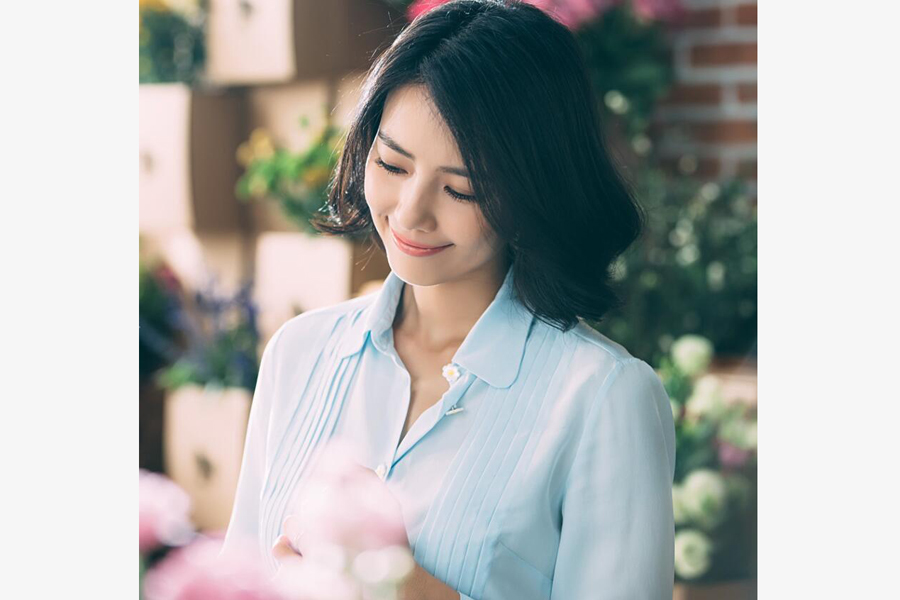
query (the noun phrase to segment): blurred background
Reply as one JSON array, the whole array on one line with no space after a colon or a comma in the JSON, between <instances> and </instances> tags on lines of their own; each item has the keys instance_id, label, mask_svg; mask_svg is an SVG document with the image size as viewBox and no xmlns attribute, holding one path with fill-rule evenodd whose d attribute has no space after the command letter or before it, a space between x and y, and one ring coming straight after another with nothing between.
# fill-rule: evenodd
<instances>
[{"instance_id":1,"label":"blurred background","mask_svg":"<svg viewBox=\"0 0 900 600\"><path fill-rule=\"evenodd\" d=\"M308 225L309 216L321 207L365 70L410 19L440 2L392 0L141 0L139 40L140 284L140 469L166 476L190 498L187 516L194 530L217 536L228 525L261 349L278 327L296 314L377 290L390 268L380 250L357 239L322 237ZM616 263L613 273L627 306L592 326L656 367L672 399L678 446L673 498L676 514L676 598L756 598L756 442L757 220L756 167L757 3L740 0L533 0L572 30L583 48L610 146L651 217L648 234ZM142 542L142 568L152 564Z\"/></svg>"}]
</instances>

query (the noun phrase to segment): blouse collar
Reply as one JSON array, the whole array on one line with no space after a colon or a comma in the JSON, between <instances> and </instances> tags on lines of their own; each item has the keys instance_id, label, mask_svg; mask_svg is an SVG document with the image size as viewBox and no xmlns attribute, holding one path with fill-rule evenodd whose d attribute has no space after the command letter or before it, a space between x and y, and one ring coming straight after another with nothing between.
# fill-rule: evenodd
<instances>
[{"instance_id":1,"label":"blouse collar","mask_svg":"<svg viewBox=\"0 0 900 600\"><path fill-rule=\"evenodd\" d=\"M491 303L477 321L452 358L452 362L495 387L508 388L517 378L524 353L527 338L534 316L516 297L512 285L513 270L510 266L502 284ZM343 349L343 355L348 356L361 350L369 334L376 349L386 353L390 352L389 345L393 339L392 325L404 283L392 270L380 290L374 294L374 300L363 309L352 325Z\"/></svg>"}]
</instances>

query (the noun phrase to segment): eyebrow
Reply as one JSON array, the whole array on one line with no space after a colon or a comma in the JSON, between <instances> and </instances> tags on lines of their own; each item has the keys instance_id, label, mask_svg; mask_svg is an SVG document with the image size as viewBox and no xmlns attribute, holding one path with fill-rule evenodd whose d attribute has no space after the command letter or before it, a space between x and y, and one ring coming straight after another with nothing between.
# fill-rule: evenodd
<instances>
[{"instance_id":1,"label":"eyebrow","mask_svg":"<svg viewBox=\"0 0 900 600\"><path fill-rule=\"evenodd\" d=\"M382 140L383 143L393 150L410 159L415 160L414 155L401 147L395 140L381 130L377 131L377 137ZM438 170L449 173L458 175L464 177L469 177L468 171L463 168L447 166L438 167Z\"/></svg>"}]
</instances>

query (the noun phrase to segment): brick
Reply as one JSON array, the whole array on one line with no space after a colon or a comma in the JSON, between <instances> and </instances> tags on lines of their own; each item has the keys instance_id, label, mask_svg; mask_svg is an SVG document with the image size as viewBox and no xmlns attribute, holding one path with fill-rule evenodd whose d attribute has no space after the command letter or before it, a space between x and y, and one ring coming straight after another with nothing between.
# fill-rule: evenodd
<instances>
[{"instance_id":1,"label":"brick","mask_svg":"<svg viewBox=\"0 0 900 600\"><path fill-rule=\"evenodd\" d=\"M724 22L724 18L723 11L719 8L708 8L706 9L697 9L687 11L682 20L679 23L681 29L713 28L721 26Z\"/></svg>"},{"instance_id":2,"label":"brick","mask_svg":"<svg viewBox=\"0 0 900 600\"><path fill-rule=\"evenodd\" d=\"M745 4L739 5L736 9L736 20L739 25L757 25L757 3Z\"/></svg>"},{"instance_id":3,"label":"brick","mask_svg":"<svg viewBox=\"0 0 900 600\"><path fill-rule=\"evenodd\" d=\"M748 83L746 84L738 84L737 91L739 101L743 103L755 103L757 100L757 83Z\"/></svg>"},{"instance_id":4,"label":"brick","mask_svg":"<svg viewBox=\"0 0 900 600\"><path fill-rule=\"evenodd\" d=\"M729 120L709 123L694 123L689 126L693 138L698 141L708 143L740 143L755 142L757 138L757 121L739 120Z\"/></svg>"},{"instance_id":5,"label":"brick","mask_svg":"<svg viewBox=\"0 0 900 600\"><path fill-rule=\"evenodd\" d=\"M737 175L741 178L756 180L757 178L757 160L743 160L745 161L740 161L737 167Z\"/></svg>"},{"instance_id":6,"label":"brick","mask_svg":"<svg viewBox=\"0 0 900 600\"><path fill-rule=\"evenodd\" d=\"M661 99L660 103L666 105L718 105L722 99L722 91L720 86L716 84L699 84L695 85L687 84L675 84L666 96Z\"/></svg>"},{"instance_id":7,"label":"brick","mask_svg":"<svg viewBox=\"0 0 900 600\"><path fill-rule=\"evenodd\" d=\"M721 43L719 44L703 44L692 47L690 53L690 61L692 65L700 67L709 66L725 66L737 64L755 64L757 60L757 43Z\"/></svg>"}]
</instances>

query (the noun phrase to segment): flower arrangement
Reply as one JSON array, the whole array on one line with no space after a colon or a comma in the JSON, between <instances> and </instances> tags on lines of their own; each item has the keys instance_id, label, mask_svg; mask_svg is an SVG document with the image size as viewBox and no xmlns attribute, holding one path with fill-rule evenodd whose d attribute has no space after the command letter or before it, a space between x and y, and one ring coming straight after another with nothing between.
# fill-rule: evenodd
<instances>
[{"instance_id":1,"label":"flower arrangement","mask_svg":"<svg viewBox=\"0 0 900 600\"><path fill-rule=\"evenodd\" d=\"M276 201L284 214L303 231L315 235L319 233L308 223L315 212L322 210L326 203L329 187L344 141L343 133L329 122L308 148L298 154L276 146L268 132L262 128L255 129L248 140L240 145L237 151L237 160L246 169L236 185L236 195L243 200L255 199L260 200L268 199ZM309 120L305 116L300 119L301 128L309 128Z\"/></svg>"},{"instance_id":2,"label":"flower arrangement","mask_svg":"<svg viewBox=\"0 0 900 600\"><path fill-rule=\"evenodd\" d=\"M624 301L622 308L611 311L600 323L589 323L594 328L629 348L630 352L656 365L668 351L674 339L684 334L697 333L709 339L720 354L742 355L755 353L757 318L757 203L747 194L747 184L739 179L717 182L703 181L689 175L667 173L659 168L648 166L640 171L635 190L640 203L649 215L648 226L643 238L617 259L610 273Z\"/></svg>"},{"instance_id":3,"label":"flower arrangement","mask_svg":"<svg viewBox=\"0 0 900 600\"><path fill-rule=\"evenodd\" d=\"M675 572L677 580L710 582L745 578L752 574L752 545L747 538L752 536L755 529L755 499L757 428L755 408L743 402L727 402L723 396L721 381L707 371L713 352L713 345L702 336L684 335L674 342L668 355L662 359L659 372L670 398L676 432L676 458L673 503L675 523Z\"/></svg>"},{"instance_id":4,"label":"flower arrangement","mask_svg":"<svg viewBox=\"0 0 900 600\"><path fill-rule=\"evenodd\" d=\"M177 358L177 345L178 332L172 323L172 316L179 309L181 296L183 292L180 282L168 265L160 259L140 261L139 272L139 371L141 381L147 380L162 368L174 362Z\"/></svg>"},{"instance_id":5,"label":"flower arrangement","mask_svg":"<svg viewBox=\"0 0 900 600\"><path fill-rule=\"evenodd\" d=\"M221 535L205 535L195 532L188 517L190 502L186 493L165 476L144 471L140 472L140 534L141 596L149 600L395 600L414 566L401 513L395 500L381 480L370 471L355 463L346 449L338 440L325 447L316 468L305 487L301 510L288 518L284 528L293 545L302 549L302 557L280 558L278 572L270 578L264 563L248 541L245 546L238 540L224 553Z\"/></svg>"},{"instance_id":6,"label":"flower arrangement","mask_svg":"<svg viewBox=\"0 0 900 600\"><path fill-rule=\"evenodd\" d=\"M158 83L181 82L192 84L199 80L205 61L205 48L204 27L207 11L207 0L139 0L139 83Z\"/></svg>"},{"instance_id":7,"label":"flower arrangement","mask_svg":"<svg viewBox=\"0 0 900 600\"><path fill-rule=\"evenodd\" d=\"M216 288L216 281L212 279L205 290L196 292L173 313L173 324L187 339L187 348L172 365L161 372L158 379L163 387L170 390L189 384L223 387L238 387L254 391L258 370L257 350L259 342L259 335L256 324L257 309L251 298L252 283L247 282L233 295L222 294Z\"/></svg>"}]
</instances>

